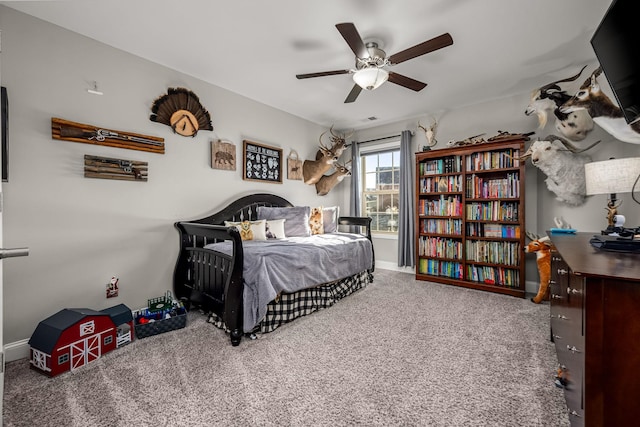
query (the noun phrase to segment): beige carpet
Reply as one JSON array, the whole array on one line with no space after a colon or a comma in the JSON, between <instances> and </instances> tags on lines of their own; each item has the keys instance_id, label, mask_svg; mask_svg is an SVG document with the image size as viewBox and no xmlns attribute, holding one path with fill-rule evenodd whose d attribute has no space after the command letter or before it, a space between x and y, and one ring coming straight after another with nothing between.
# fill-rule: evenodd
<instances>
[{"instance_id":1,"label":"beige carpet","mask_svg":"<svg viewBox=\"0 0 640 427\"><path fill-rule=\"evenodd\" d=\"M535 305L529 300L419 281L410 274L378 270L373 283L329 308L286 325L253 341L244 338L239 347L232 347L222 331L205 322L206 317L192 311L185 329L139 340L106 355L90 365L52 379L31 370L26 359L8 363L5 372L4 426L364 426L569 426L562 391L554 386L553 375L557 362L553 346L549 339L549 305Z\"/></svg>"}]
</instances>

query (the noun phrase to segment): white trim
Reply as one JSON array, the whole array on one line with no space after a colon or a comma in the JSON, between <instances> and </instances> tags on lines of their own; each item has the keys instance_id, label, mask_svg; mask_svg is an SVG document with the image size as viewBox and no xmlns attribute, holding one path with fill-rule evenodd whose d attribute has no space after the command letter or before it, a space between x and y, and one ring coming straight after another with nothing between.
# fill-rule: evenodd
<instances>
[{"instance_id":1,"label":"white trim","mask_svg":"<svg viewBox=\"0 0 640 427\"><path fill-rule=\"evenodd\" d=\"M24 358L29 358L29 353L30 347L28 343L29 339L22 340L11 343L4 345L5 361L10 362Z\"/></svg>"},{"instance_id":2,"label":"white trim","mask_svg":"<svg viewBox=\"0 0 640 427\"><path fill-rule=\"evenodd\" d=\"M376 152L394 148L400 148L400 136L396 139L392 139L391 141L385 142L375 143L373 142L362 145L359 146L359 153L361 157L364 154L369 154L373 152Z\"/></svg>"},{"instance_id":3,"label":"white trim","mask_svg":"<svg viewBox=\"0 0 640 427\"><path fill-rule=\"evenodd\" d=\"M396 232L396 234L392 234L374 233L372 231L372 238L381 239L398 240L398 236Z\"/></svg>"},{"instance_id":4,"label":"white trim","mask_svg":"<svg viewBox=\"0 0 640 427\"><path fill-rule=\"evenodd\" d=\"M413 267L401 267L399 266L395 263L387 261L380 261L376 260L375 265L376 269L378 268L386 270L390 270L395 271L404 272L408 273L415 274L415 268ZM375 271L374 274L375 276Z\"/></svg>"}]
</instances>

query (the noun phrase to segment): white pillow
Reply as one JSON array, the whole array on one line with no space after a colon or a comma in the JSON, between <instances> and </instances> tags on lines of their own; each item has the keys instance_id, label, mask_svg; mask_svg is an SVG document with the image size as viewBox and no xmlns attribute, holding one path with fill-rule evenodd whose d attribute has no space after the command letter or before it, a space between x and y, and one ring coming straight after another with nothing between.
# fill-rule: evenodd
<instances>
[{"instance_id":1,"label":"white pillow","mask_svg":"<svg viewBox=\"0 0 640 427\"><path fill-rule=\"evenodd\" d=\"M266 233L266 220L258 220L256 221L251 221L235 222L225 221L225 226L228 227L234 226L239 230L242 241L249 240L267 240Z\"/></svg>"},{"instance_id":2,"label":"white pillow","mask_svg":"<svg viewBox=\"0 0 640 427\"><path fill-rule=\"evenodd\" d=\"M284 224L287 219L272 219L267 221L266 222L266 235L267 239L281 239L286 237L285 232Z\"/></svg>"}]
</instances>

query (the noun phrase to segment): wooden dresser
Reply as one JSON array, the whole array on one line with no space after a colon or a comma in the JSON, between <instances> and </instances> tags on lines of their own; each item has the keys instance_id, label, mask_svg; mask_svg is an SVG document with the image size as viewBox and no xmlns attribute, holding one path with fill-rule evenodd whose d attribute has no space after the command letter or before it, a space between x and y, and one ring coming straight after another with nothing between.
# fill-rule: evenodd
<instances>
[{"instance_id":1,"label":"wooden dresser","mask_svg":"<svg viewBox=\"0 0 640 427\"><path fill-rule=\"evenodd\" d=\"M590 237L598 233L549 234L557 250L552 257L551 296L551 338L555 344L559 363L568 381L564 392L572 426L623 426L640 425L640 254L629 254L601 251L594 248L589 244Z\"/></svg>"}]
</instances>

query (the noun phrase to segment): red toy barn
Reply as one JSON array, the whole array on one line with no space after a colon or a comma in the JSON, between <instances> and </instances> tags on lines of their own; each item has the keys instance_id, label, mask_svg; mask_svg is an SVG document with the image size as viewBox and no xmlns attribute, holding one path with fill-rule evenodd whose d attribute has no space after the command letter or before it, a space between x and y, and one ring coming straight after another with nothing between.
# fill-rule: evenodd
<instances>
[{"instance_id":1,"label":"red toy barn","mask_svg":"<svg viewBox=\"0 0 640 427\"><path fill-rule=\"evenodd\" d=\"M133 320L131 311L124 303L101 311L84 308L64 309L40 322L29 341L31 367L51 377L83 366L97 359L104 354L131 341L133 336Z\"/></svg>"}]
</instances>

